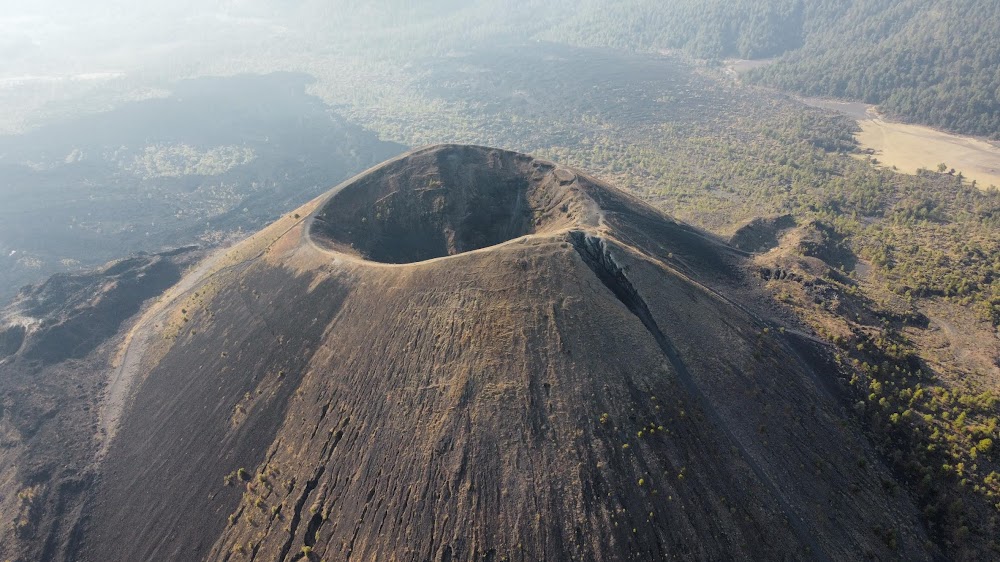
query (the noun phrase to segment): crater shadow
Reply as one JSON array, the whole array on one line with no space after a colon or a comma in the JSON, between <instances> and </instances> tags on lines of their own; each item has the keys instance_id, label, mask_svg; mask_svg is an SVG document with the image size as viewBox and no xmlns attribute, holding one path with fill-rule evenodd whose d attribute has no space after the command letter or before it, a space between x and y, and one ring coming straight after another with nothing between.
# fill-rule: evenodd
<instances>
[{"instance_id":1,"label":"crater shadow","mask_svg":"<svg viewBox=\"0 0 1000 562\"><path fill-rule=\"evenodd\" d=\"M533 233L545 224L532 204L534 193L544 178L553 178L552 165L517 153L479 147L446 145L418 151L374 170L339 189L321 208L311 226L310 235L323 244L338 250L357 254L370 261L397 264L412 263L477 250Z\"/></svg>"}]
</instances>

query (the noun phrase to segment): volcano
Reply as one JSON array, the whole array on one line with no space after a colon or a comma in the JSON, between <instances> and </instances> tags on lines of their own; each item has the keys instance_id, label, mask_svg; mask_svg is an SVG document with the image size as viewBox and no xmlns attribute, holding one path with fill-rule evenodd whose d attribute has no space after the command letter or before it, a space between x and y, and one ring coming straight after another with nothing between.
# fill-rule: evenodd
<instances>
[{"instance_id":1,"label":"volcano","mask_svg":"<svg viewBox=\"0 0 1000 562\"><path fill-rule=\"evenodd\" d=\"M84 494L69 539L52 555L74 560L362 561L758 559L930 558L912 500L885 484L894 480L846 412L831 351L808 334L779 328L755 302L744 253L580 172L522 154L484 147L441 145L412 151L355 177L241 243L206 260L129 327L100 414L99 474Z\"/></svg>"}]
</instances>

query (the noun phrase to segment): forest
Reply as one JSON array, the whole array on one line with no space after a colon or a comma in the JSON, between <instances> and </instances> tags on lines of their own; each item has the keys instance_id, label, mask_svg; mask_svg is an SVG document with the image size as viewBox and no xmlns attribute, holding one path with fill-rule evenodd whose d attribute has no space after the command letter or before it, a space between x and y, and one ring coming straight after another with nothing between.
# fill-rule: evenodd
<instances>
[{"instance_id":1,"label":"forest","mask_svg":"<svg viewBox=\"0 0 1000 562\"><path fill-rule=\"evenodd\" d=\"M772 63L749 73L750 81L812 96L829 96L873 103L894 117L963 133L1000 138L1000 18L1000 11L991 0L766 0L657 2L652 0L632 0L610 4L599 0L591 2L541 37L580 45L605 46L634 50L679 49L696 58L718 61L727 58L756 59L776 58Z\"/></svg>"}]
</instances>

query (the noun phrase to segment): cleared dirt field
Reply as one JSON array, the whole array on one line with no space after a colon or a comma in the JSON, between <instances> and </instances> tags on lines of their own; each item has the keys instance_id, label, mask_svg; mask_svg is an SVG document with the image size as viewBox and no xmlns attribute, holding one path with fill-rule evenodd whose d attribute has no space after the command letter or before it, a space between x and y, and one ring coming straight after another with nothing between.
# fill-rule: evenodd
<instances>
[{"instance_id":1,"label":"cleared dirt field","mask_svg":"<svg viewBox=\"0 0 1000 562\"><path fill-rule=\"evenodd\" d=\"M940 162L961 173L970 181L975 180L980 188L987 189L991 186L1000 187L1000 148L988 142L969 137L958 136L922 126L890 122L879 117L860 121L861 132L856 137L863 147L873 149L877 158L885 165L894 166L907 173L914 173L919 168L935 169Z\"/></svg>"},{"instance_id":2,"label":"cleared dirt field","mask_svg":"<svg viewBox=\"0 0 1000 562\"><path fill-rule=\"evenodd\" d=\"M904 173L914 174L920 168L934 170L943 162L947 167L961 173L970 181L976 180L976 186L984 190L992 186L1000 187L1000 146L979 139L947 133L929 127L895 122L885 119L876 112L873 106L857 102L848 102L815 98L801 98L802 102L808 105L839 112L856 120L861 130L856 137L862 148L872 150L880 163L885 166L894 166Z\"/></svg>"}]
</instances>

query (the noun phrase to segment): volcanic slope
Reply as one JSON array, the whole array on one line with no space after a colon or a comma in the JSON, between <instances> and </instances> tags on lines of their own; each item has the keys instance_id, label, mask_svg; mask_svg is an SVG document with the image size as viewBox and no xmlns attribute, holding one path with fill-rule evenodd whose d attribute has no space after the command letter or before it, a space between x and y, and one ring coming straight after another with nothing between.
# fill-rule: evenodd
<instances>
[{"instance_id":1,"label":"volcanic slope","mask_svg":"<svg viewBox=\"0 0 1000 562\"><path fill-rule=\"evenodd\" d=\"M131 400L105 458L68 557L90 561L119 560L516 560L791 559L930 558L917 512L905 494L891 492L893 479L843 412L823 345L775 330L721 293L741 283L742 254L592 178L525 155L479 147L445 145L412 151L356 177L232 249L152 327Z\"/></svg>"}]
</instances>

